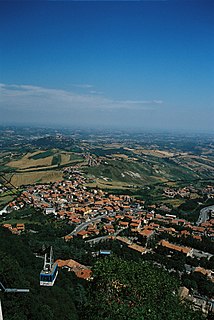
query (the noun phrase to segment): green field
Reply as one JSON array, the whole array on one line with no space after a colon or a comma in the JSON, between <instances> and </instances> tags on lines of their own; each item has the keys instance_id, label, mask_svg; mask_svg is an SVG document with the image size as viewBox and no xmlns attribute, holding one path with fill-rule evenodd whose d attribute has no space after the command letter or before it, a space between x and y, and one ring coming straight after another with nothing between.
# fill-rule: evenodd
<instances>
[{"instance_id":1,"label":"green field","mask_svg":"<svg viewBox=\"0 0 214 320\"><path fill-rule=\"evenodd\" d=\"M172 162L169 162L164 159L156 158L152 157L146 161L136 161L121 159L123 160L115 160L107 159L104 163L104 161L98 166L84 168L84 172L90 177L97 179L99 179L99 183L103 183L107 186L114 186L115 184L126 185L145 185L166 182L169 180L173 181L186 180L190 181L196 179L197 175L193 172L186 168L177 165Z\"/></svg>"},{"instance_id":2,"label":"green field","mask_svg":"<svg viewBox=\"0 0 214 320\"><path fill-rule=\"evenodd\" d=\"M128 145L128 149L124 144L109 143L102 146L96 143L92 145L87 145L87 149L93 157L97 157L101 162L98 166L87 167L87 161L83 156L83 151L77 153L54 148L44 151L38 149L24 155L15 161L13 157L7 166L2 166L2 169L15 171L11 181L16 185L22 185L43 182L53 181L54 177L50 177L50 170L58 169L59 170L66 166L71 166L80 165L87 177L94 179L94 182L89 185L92 187L97 186L103 189L118 189L142 187L146 185L152 185L160 183L181 182L188 183L197 179L212 177L212 171L207 170L207 167L203 168L195 169L196 157L187 154L175 157L165 151L157 151L160 149L141 149L136 145ZM58 171L57 179L62 177Z\"/></svg>"},{"instance_id":3,"label":"green field","mask_svg":"<svg viewBox=\"0 0 214 320\"><path fill-rule=\"evenodd\" d=\"M36 160L45 158L53 155L55 153L51 150L47 150L47 151L42 152L34 155L28 158L31 159Z\"/></svg>"},{"instance_id":4,"label":"green field","mask_svg":"<svg viewBox=\"0 0 214 320\"><path fill-rule=\"evenodd\" d=\"M10 195L0 196L0 209L3 209L5 205L6 205L10 202L13 201L13 200L16 196L12 194Z\"/></svg>"},{"instance_id":5,"label":"green field","mask_svg":"<svg viewBox=\"0 0 214 320\"><path fill-rule=\"evenodd\" d=\"M83 159L83 157L79 154L75 153L71 153L70 156L70 161L84 160Z\"/></svg>"}]
</instances>

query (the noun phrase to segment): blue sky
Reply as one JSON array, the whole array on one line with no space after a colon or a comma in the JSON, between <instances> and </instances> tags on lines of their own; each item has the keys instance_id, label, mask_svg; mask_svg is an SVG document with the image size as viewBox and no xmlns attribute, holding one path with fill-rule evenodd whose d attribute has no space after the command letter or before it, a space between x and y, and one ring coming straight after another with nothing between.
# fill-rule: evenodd
<instances>
[{"instance_id":1,"label":"blue sky","mask_svg":"<svg viewBox=\"0 0 214 320\"><path fill-rule=\"evenodd\" d=\"M167 1L110 2L100 1L95 2L29 1L0 2L0 42L1 46L0 57L0 104L1 118L0 123L5 124L10 123L71 126L153 129L204 131L213 131L214 107L214 8L213 1L178 1L171 0Z\"/></svg>"}]
</instances>

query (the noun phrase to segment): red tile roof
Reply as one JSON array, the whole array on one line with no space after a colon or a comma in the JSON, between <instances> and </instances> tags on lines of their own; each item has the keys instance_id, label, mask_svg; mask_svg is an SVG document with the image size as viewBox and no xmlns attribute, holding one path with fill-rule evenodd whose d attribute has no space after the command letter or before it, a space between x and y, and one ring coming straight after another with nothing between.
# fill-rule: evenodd
<instances>
[{"instance_id":1,"label":"red tile roof","mask_svg":"<svg viewBox=\"0 0 214 320\"><path fill-rule=\"evenodd\" d=\"M191 250L191 248L187 247L185 247L177 245L172 244L165 240L162 240L158 243L164 247L168 248L169 249L173 249L171 250L182 252L186 254L188 254Z\"/></svg>"},{"instance_id":2,"label":"red tile roof","mask_svg":"<svg viewBox=\"0 0 214 320\"><path fill-rule=\"evenodd\" d=\"M154 231L152 230L145 229L138 234L142 235L144 237L148 237L152 235Z\"/></svg>"},{"instance_id":3,"label":"red tile roof","mask_svg":"<svg viewBox=\"0 0 214 320\"><path fill-rule=\"evenodd\" d=\"M60 260L60 259L56 261L60 269L62 267L67 267L71 269L76 275L78 277L86 280L90 278L92 273L92 271L90 269L76 261L71 259L67 260Z\"/></svg>"}]
</instances>

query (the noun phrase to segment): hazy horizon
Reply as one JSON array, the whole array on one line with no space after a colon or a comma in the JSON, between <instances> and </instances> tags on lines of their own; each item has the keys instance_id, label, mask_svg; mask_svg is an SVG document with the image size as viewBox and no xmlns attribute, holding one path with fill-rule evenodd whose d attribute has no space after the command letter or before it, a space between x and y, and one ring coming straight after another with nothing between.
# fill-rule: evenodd
<instances>
[{"instance_id":1,"label":"hazy horizon","mask_svg":"<svg viewBox=\"0 0 214 320\"><path fill-rule=\"evenodd\" d=\"M2 33L0 39L1 43L0 60L0 105L1 117L0 124L7 125L90 128L101 128L156 131L213 132L214 110L213 106L214 68L214 43L213 39L214 23L214 6L212 1L186 1L94 2L29 1L1 2L0 22Z\"/></svg>"}]
</instances>

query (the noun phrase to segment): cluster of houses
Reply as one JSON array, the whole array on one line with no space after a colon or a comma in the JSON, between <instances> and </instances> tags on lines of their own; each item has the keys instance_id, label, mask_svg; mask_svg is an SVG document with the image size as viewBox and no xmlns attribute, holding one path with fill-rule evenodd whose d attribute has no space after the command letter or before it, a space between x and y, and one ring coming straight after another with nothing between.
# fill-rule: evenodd
<instances>
[{"instance_id":1,"label":"cluster of houses","mask_svg":"<svg viewBox=\"0 0 214 320\"><path fill-rule=\"evenodd\" d=\"M133 204L130 196L122 195L117 196L108 194L100 190L89 190L84 186L85 178L79 173L74 173L71 181L59 181L52 184L44 185L46 184L37 185L28 187L18 198L8 205L9 210L17 210L22 208L26 204L42 210L46 214L52 214L56 216L56 218L63 219L67 219L68 223L77 225L102 215L107 215L123 211L128 210L133 206L139 206L145 202L139 201ZM107 222L111 223L111 218L106 216ZM91 227L90 232L94 229ZM97 230L94 230L96 235ZM106 226L107 230L108 226Z\"/></svg>"},{"instance_id":2,"label":"cluster of houses","mask_svg":"<svg viewBox=\"0 0 214 320\"><path fill-rule=\"evenodd\" d=\"M150 238L156 234L166 233L178 237L191 237L196 240L202 241L204 235L214 240L214 218L202 223L198 226L184 219L180 219L171 214L162 215L155 212L156 206L151 204L145 211L144 206L144 201L133 199L129 196L125 195L112 195L97 189L88 190L85 186L86 178L78 171L73 171L70 175L70 180L64 181L60 181L50 184L42 184L28 187L17 199L9 204L9 210L19 210L27 204L40 209L47 215L52 214L58 219L65 219L67 223L76 226L80 225L85 223L85 227L75 234L82 239L104 235L112 236L124 229L128 229L130 238L146 244ZM189 192L187 187L186 192Z\"/></svg>"},{"instance_id":3,"label":"cluster of houses","mask_svg":"<svg viewBox=\"0 0 214 320\"><path fill-rule=\"evenodd\" d=\"M25 231L25 224L21 223L18 223L14 225L10 224L3 224L3 227L9 230L12 234L19 235L23 232Z\"/></svg>"},{"instance_id":4,"label":"cluster of houses","mask_svg":"<svg viewBox=\"0 0 214 320\"><path fill-rule=\"evenodd\" d=\"M89 167L92 166L97 166L101 163L101 159L97 157L98 158L95 158L91 155L88 153L84 154L83 156L87 162L87 164Z\"/></svg>"},{"instance_id":5,"label":"cluster of houses","mask_svg":"<svg viewBox=\"0 0 214 320\"><path fill-rule=\"evenodd\" d=\"M57 259L56 262L57 263L59 268L65 268L69 271L74 272L77 277L82 279L87 280L91 279L92 275L92 272L90 268L84 265L83 265L76 261L71 259L65 260Z\"/></svg>"},{"instance_id":6,"label":"cluster of houses","mask_svg":"<svg viewBox=\"0 0 214 320\"><path fill-rule=\"evenodd\" d=\"M8 188L0 183L0 194L5 192L9 189Z\"/></svg>"},{"instance_id":7,"label":"cluster of houses","mask_svg":"<svg viewBox=\"0 0 214 320\"><path fill-rule=\"evenodd\" d=\"M202 311L202 312L206 318L209 313L213 313L214 311L214 301L212 300L207 300L207 298L205 297L190 294L190 292L188 288L184 287L180 287L179 290L179 296L181 301L185 301L189 302L194 310Z\"/></svg>"},{"instance_id":8,"label":"cluster of houses","mask_svg":"<svg viewBox=\"0 0 214 320\"><path fill-rule=\"evenodd\" d=\"M166 188L163 190L163 194L169 198L173 198L177 197L184 198L194 198L199 196L198 194L198 190L191 186L187 187L179 188L178 189L172 188Z\"/></svg>"},{"instance_id":9,"label":"cluster of houses","mask_svg":"<svg viewBox=\"0 0 214 320\"><path fill-rule=\"evenodd\" d=\"M207 194L208 198L214 198L214 186L210 185L207 185L202 191L203 194Z\"/></svg>"},{"instance_id":10,"label":"cluster of houses","mask_svg":"<svg viewBox=\"0 0 214 320\"><path fill-rule=\"evenodd\" d=\"M163 195L169 198L173 198L177 197L182 198L188 198L193 199L199 197L202 192L203 195L207 195L208 198L214 198L214 186L210 185L208 185L201 190L201 189L199 190L191 185L189 186L188 186L180 188L173 188L168 187L163 190Z\"/></svg>"},{"instance_id":11,"label":"cluster of houses","mask_svg":"<svg viewBox=\"0 0 214 320\"><path fill-rule=\"evenodd\" d=\"M149 243L155 239L160 239L156 245L160 246L172 252L178 252L193 258L200 254L193 248L181 245L176 243L182 243L182 239L187 237L201 242L205 236L214 241L214 219L212 218L197 225L184 219L180 219L166 210L164 215L157 213L157 209L156 205L150 205L145 208L143 200L132 199L129 195L113 195L97 189L88 189L86 186L86 178L78 171L71 171L69 174L69 180L59 181L49 184L41 184L33 186L29 186L19 197L8 205L9 210L18 210L23 208L26 204L42 210L45 215L54 215L56 219L63 219L67 223L75 226L76 233L65 235L64 239L68 241L74 237L78 237L87 241L92 241L102 237L116 240L130 249L141 254L144 254L151 251ZM70 259L57 261L60 267L67 268L75 273L79 278L88 279L92 276L90 269ZM174 193L183 197L189 196L189 193L196 191L188 188L183 188L177 190L167 189L164 191L166 195L174 197ZM15 234L19 234L25 230L24 224L18 224L14 226L5 223L4 227L8 229ZM196 271L205 275L214 283L214 277L213 272L199 267ZM202 256L208 259L213 255L205 252L201 252ZM174 240L172 244L165 235L173 236ZM126 237L119 235L125 230Z\"/></svg>"},{"instance_id":12,"label":"cluster of houses","mask_svg":"<svg viewBox=\"0 0 214 320\"><path fill-rule=\"evenodd\" d=\"M214 240L214 219L210 220L206 222L202 223L202 226L194 226L189 222L183 219L179 219L174 216L170 215L163 216L159 214L155 215L155 212L144 214L146 215L142 217L139 216L138 219L134 218L130 215L125 214L123 218L127 220L125 227L129 229L128 236L124 237L117 236L114 238L128 245L137 244L136 251L139 251L139 246L143 249L140 249L143 254L149 251L147 244L149 243L149 240L158 235L165 234L172 235L175 240L178 239L177 243L183 237L189 237L201 241L204 235L208 235ZM183 253L185 256L196 257L198 258L198 250L193 249L193 248L171 243L165 239L159 241L158 245L164 247L170 251ZM209 259L212 255L201 251L202 256ZM178 230L175 226L179 226ZM116 219L117 215L113 218ZM173 223L175 227L172 227Z\"/></svg>"}]
</instances>

